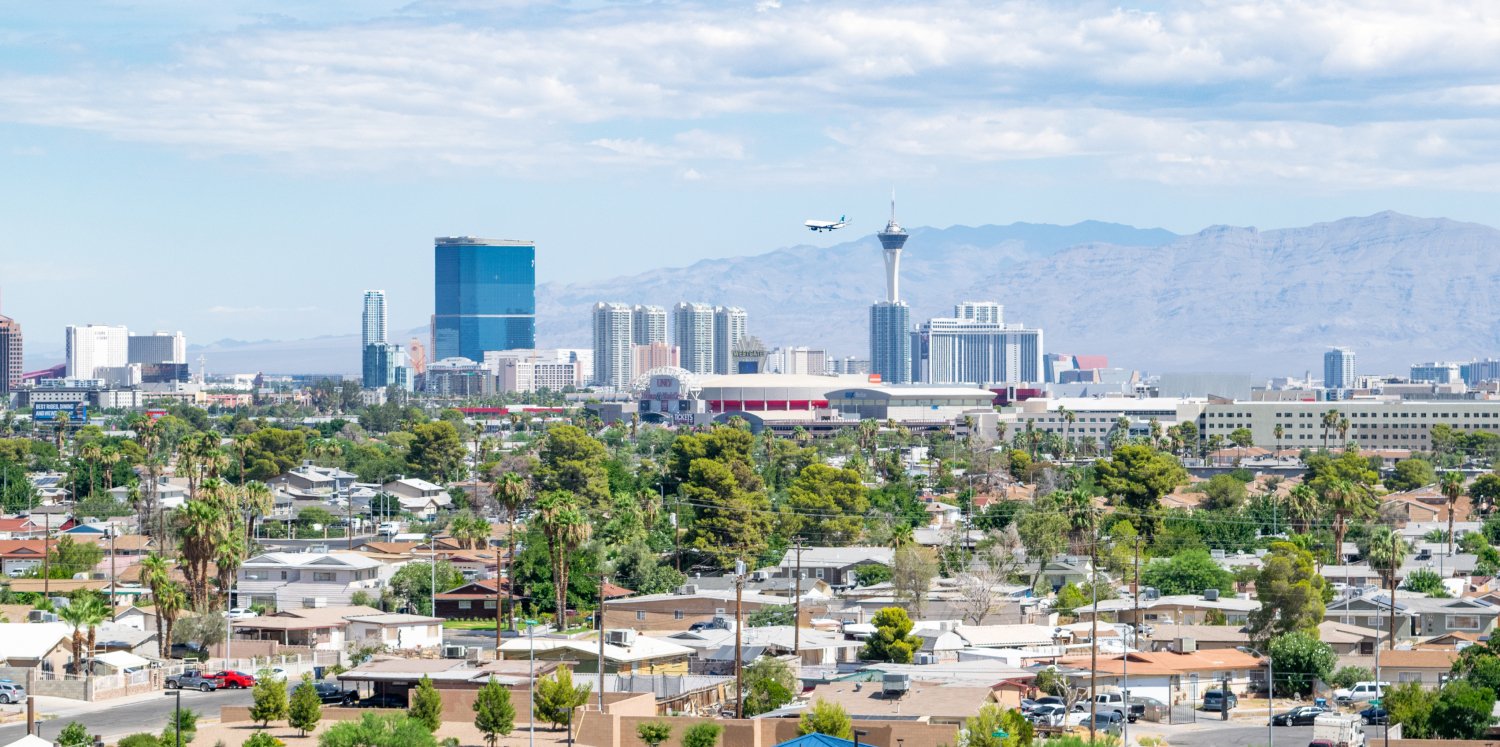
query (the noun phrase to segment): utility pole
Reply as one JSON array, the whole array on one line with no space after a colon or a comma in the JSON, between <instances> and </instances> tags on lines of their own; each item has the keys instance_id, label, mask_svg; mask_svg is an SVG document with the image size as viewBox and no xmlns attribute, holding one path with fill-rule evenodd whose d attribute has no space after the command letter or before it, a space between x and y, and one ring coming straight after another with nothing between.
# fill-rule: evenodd
<instances>
[{"instance_id":1,"label":"utility pole","mask_svg":"<svg viewBox=\"0 0 1500 747\"><path fill-rule=\"evenodd\" d=\"M794 629L794 654L800 655L800 630L801 608L801 591L802 567L801 560L803 547L801 538L798 537L795 549L796 555L794 601L795 605L793 625Z\"/></svg>"},{"instance_id":2,"label":"utility pole","mask_svg":"<svg viewBox=\"0 0 1500 747\"><path fill-rule=\"evenodd\" d=\"M596 627L599 635L598 658L598 702L601 716L604 712L605 642L605 621L604 616L605 584L607 580L601 572L598 600L597 623Z\"/></svg>"},{"instance_id":3,"label":"utility pole","mask_svg":"<svg viewBox=\"0 0 1500 747\"><path fill-rule=\"evenodd\" d=\"M736 575L735 581L736 589L735 618L735 692L736 699L735 710L737 720L743 718L743 699L742 626L741 622L743 586L746 566L743 560L737 560L735 569Z\"/></svg>"},{"instance_id":4,"label":"utility pole","mask_svg":"<svg viewBox=\"0 0 1500 747\"><path fill-rule=\"evenodd\" d=\"M1130 645L1126 644L1122 653L1123 709L1122 734L1122 745L1129 745L1129 717L1131 710L1128 669ZM1134 646L1139 650L1140 622L1139 602L1140 590L1139 561L1140 539L1138 534L1133 542L1134 552L1134 569L1133 598L1135 610L1134 621L1131 629ZM1097 611L1095 616L1097 621Z\"/></svg>"},{"instance_id":5,"label":"utility pole","mask_svg":"<svg viewBox=\"0 0 1500 747\"><path fill-rule=\"evenodd\" d=\"M1098 620L1099 614L1097 608L1098 599L1097 592L1097 549L1098 541L1096 509L1091 505L1089 510L1090 518L1091 543L1090 547L1091 557L1090 580L1092 600L1092 609L1090 639L1091 643L1090 686L1090 713L1089 738L1090 744L1096 743L1097 731L1097 652Z\"/></svg>"}]
</instances>

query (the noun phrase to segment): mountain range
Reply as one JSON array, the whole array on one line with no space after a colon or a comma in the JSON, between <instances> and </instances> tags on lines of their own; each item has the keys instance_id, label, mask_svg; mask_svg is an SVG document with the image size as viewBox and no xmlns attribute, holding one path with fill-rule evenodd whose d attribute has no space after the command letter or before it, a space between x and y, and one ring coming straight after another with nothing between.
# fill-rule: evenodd
<instances>
[{"instance_id":1,"label":"mountain range","mask_svg":"<svg viewBox=\"0 0 1500 747\"><path fill-rule=\"evenodd\" d=\"M1321 353L1332 344L1355 348L1361 371L1398 373L1414 362L1500 355L1500 268L1490 262L1500 256L1500 230L1477 224L1386 212L1294 228L1261 231L1250 227L1212 226L1190 236L1095 221L1068 226L1029 224L912 228L902 260L902 296L912 307L912 320L951 314L953 303L987 299L1004 304L1006 321L1044 329L1047 352L1107 354L1113 365L1152 371L1231 371L1270 375L1321 369ZM770 346L819 345L838 355L866 356L867 307L885 293L879 242L869 234L831 247L793 246L753 256L709 260L597 282L543 285L538 288L539 346L584 348L590 344L590 305L601 300L670 305L685 300L745 307L751 332ZM194 348L190 356L207 355L211 371L359 371L357 335L280 342L221 342Z\"/></svg>"}]
</instances>

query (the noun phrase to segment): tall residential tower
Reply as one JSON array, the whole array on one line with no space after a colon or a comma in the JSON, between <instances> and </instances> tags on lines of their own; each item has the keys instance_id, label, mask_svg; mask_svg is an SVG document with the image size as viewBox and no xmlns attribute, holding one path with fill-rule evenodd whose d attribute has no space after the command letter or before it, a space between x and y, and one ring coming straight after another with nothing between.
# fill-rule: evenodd
<instances>
[{"instance_id":1,"label":"tall residential tower","mask_svg":"<svg viewBox=\"0 0 1500 747\"><path fill-rule=\"evenodd\" d=\"M673 341L679 349L681 367L695 374L713 374L715 366L714 343L715 319L715 308L709 304L682 302L673 308Z\"/></svg>"},{"instance_id":2,"label":"tall residential tower","mask_svg":"<svg viewBox=\"0 0 1500 747\"><path fill-rule=\"evenodd\" d=\"M747 312L740 307L721 307L715 308L713 328L714 342L714 357L713 369L714 373L723 375L737 373L734 361L734 351L737 343L747 335Z\"/></svg>"},{"instance_id":3,"label":"tall residential tower","mask_svg":"<svg viewBox=\"0 0 1500 747\"><path fill-rule=\"evenodd\" d=\"M0 395L6 394L19 387L23 373L23 339L21 327L15 320L5 316L0 316Z\"/></svg>"},{"instance_id":4,"label":"tall residential tower","mask_svg":"<svg viewBox=\"0 0 1500 747\"><path fill-rule=\"evenodd\" d=\"M477 362L483 361L485 351L534 348L536 311L535 290L535 244L527 241L497 240L469 237L440 237L435 240L435 311L432 322L433 361L461 357Z\"/></svg>"},{"instance_id":5,"label":"tall residential tower","mask_svg":"<svg viewBox=\"0 0 1500 747\"><path fill-rule=\"evenodd\" d=\"M632 310L632 342L636 345L649 345L653 343L667 343L668 335L667 310L663 307L651 305L635 305Z\"/></svg>"},{"instance_id":6,"label":"tall residential tower","mask_svg":"<svg viewBox=\"0 0 1500 747\"><path fill-rule=\"evenodd\" d=\"M1324 358L1324 374L1323 385L1325 389L1334 390L1345 390L1354 388L1356 372L1354 351L1345 347L1335 347L1325 353Z\"/></svg>"},{"instance_id":7,"label":"tall residential tower","mask_svg":"<svg viewBox=\"0 0 1500 747\"><path fill-rule=\"evenodd\" d=\"M910 308L899 298L899 269L901 254L908 235L896 220L894 197L891 202L891 216L885 229L877 234L883 250L886 273L887 296L885 300L870 306L870 373L880 376L882 381L888 383L908 383L912 382L911 363Z\"/></svg>"},{"instance_id":8,"label":"tall residential tower","mask_svg":"<svg viewBox=\"0 0 1500 747\"><path fill-rule=\"evenodd\" d=\"M622 388L629 385L633 376L633 316L632 309L628 304L599 302L595 305L593 311L593 383L598 386Z\"/></svg>"}]
</instances>

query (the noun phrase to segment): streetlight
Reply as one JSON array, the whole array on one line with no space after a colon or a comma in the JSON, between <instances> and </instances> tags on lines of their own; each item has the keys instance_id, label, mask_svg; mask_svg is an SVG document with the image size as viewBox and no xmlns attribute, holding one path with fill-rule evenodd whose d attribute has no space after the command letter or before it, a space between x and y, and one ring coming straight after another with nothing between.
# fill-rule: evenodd
<instances>
[{"instance_id":1,"label":"streetlight","mask_svg":"<svg viewBox=\"0 0 1500 747\"><path fill-rule=\"evenodd\" d=\"M170 697L175 696L176 700L174 715L173 727L176 737L176 747L182 747L181 726L181 688L167 694Z\"/></svg>"},{"instance_id":2,"label":"streetlight","mask_svg":"<svg viewBox=\"0 0 1500 747\"><path fill-rule=\"evenodd\" d=\"M860 738L864 736L868 736L868 732L865 730L859 730L857 729L853 731L853 737L854 747L860 747Z\"/></svg>"},{"instance_id":3,"label":"streetlight","mask_svg":"<svg viewBox=\"0 0 1500 747\"><path fill-rule=\"evenodd\" d=\"M534 643L534 629L537 624L536 620L527 618L523 621L527 628L529 655L528 717L529 732L528 739L529 747L535 747L535 723L534 690L536 683L535 679L534 656L535 652ZM497 629L497 657L498 659L499 633Z\"/></svg>"}]
</instances>

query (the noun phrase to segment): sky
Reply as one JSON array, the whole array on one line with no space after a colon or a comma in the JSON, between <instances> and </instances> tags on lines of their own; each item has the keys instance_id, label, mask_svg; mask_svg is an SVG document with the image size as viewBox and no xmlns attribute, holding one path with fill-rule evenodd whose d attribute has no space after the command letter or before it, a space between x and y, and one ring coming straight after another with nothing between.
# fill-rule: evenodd
<instances>
[{"instance_id":1,"label":"sky","mask_svg":"<svg viewBox=\"0 0 1500 747\"><path fill-rule=\"evenodd\" d=\"M903 224L935 226L1102 220L1191 232L1216 224L1286 227L1389 209L1500 225L1500 7L1492 3L1270 0L1174 2L933 2L752 0L715 2L341 1L85 1L8 4L0 32L0 312L21 321L30 351L60 351L65 324L104 323L186 331L191 342L300 338L357 331L362 290L387 289L394 331L423 325L432 309L431 238L467 235L536 240L542 282L593 280L802 243L827 245L880 228L894 188ZM802 220L850 216L845 235L809 235Z\"/></svg>"}]
</instances>

